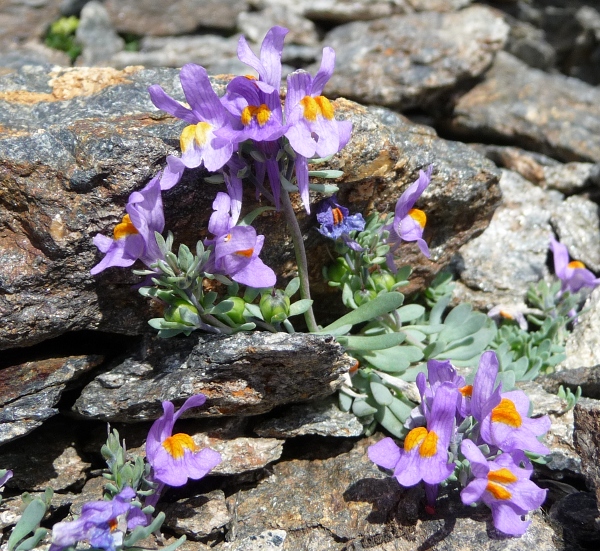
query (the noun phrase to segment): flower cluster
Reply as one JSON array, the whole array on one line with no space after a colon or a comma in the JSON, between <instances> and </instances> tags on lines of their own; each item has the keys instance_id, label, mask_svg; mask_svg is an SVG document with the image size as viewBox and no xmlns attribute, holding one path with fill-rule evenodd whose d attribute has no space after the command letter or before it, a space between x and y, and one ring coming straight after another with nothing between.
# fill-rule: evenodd
<instances>
[{"instance_id":1,"label":"flower cluster","mask_svg":"<svg viewBox=\"0 0 600 551\"><path fill-rule=\"evenodd\" d=\"M530 522L521 518L544 502L546 491L536 486L530 479L533 470L531 462L524 452L540 455L548 454L549 450L537 439L551 428L548 416L535 419L529 417L530 401L522 391L502 392L501 385L496 385L498 362L495 352L489 351L483 354L472 385L467 385L449 361L430 360L427 365L428 376L422 373L416 378L421 398L421 404L408 421L410 429L400 449L391 438L385 438L369 448L368 453L371 460L381 467L392 470L399 483L404 486L413 486L422 480L426 486L429 505L433 505L438 485L444 482L456 471L458 480L466 482L460 497L466 506L480 501L490 507L495 527L507 535L522 536Z\"/></svg>"},{"instance_id":2,"label":"flower cluster","mask_svg":"<svg viewBox=\"0 0 600 551\"><path fill-rule=\"evenodd\" d=\"M568 292L577 293L586 288L592 289L596 287L600 284L600 278L596 278L594 274L589 270L585 266L582 262L577 260L569 261L569 254L566 246L557 241L552 235L550 242L550 249L553 251L555 275L561 280L561 293Z\"/></svg>"},{"instance_id":3,"label":"flower cluster","mask_svg":"<svg viewBox=\"0 0 600 551\"><path fill-rule=\"evenodd\" d=\"M188 398L177 412L171 402L163 402L163 415L155 421L149 432L146 444L146 464L147 480L141 480L140 473L134 474L136 469L130 465L119 465L109 462L110 471L118 470L118 476L106 478L120 479L124 486L110 500L89 502L83 505L80 516L76 520L55 523L52 532L51 551L58 551L75 546L79 542L88 542L91 547L111 551L132 546L138 538L145 537L157 529L165 518L162 512L153 522L151 515L165 485L182 486L190 479L199 480L222 461L220 454L212 449L200 449L189 435L182 433L173 434L174 423L188 409L203 405L207 398L199 394ZM154 488L150 491L142 491L139 486L143 483ZM138 496L146 496L144 508L138 500ZM124 449L117 443L117 454L124 455ZM5 477L0 478L1 484L13 474L9 470ZM125 536L136 528L136 533Z\"/></svg>"}]
</instances>

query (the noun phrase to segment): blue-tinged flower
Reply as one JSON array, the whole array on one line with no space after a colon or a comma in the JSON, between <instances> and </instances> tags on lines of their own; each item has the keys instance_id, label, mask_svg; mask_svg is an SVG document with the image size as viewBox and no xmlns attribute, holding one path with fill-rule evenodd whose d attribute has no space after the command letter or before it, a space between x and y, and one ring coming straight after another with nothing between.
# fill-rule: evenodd
<instances>
[{"instance_id":1,"label":"blue-tinged flower","mask_svg":"<svg viewBox=\"0 0 600 551\"><path fill-rule=\"evenodd\" d=\"M146 451L147 459L152 467L152 478L158 482L172 486L182 486L187 482L188 478L196 480L200 479L221 462L221 457L219 453L209 448L200 449L189 435L182 433L173 434L174 424L181 415L190 408L202 406L207 398L200 393L187 399L180 409L176 413L172 403L168 401L162 402L163 415L155 421L149 432L146 444Z\"/></svg>"},{"instance_id":2,"label":"blue-tinged flower","mask_svg":"<svg viewBox=\"0 0 600 551\"><path fill-rule=\"evenodd\" d=\"M500 304L490 309L487 315L498 323L502 320L508 320L518 324L520 328L524 331L528 329L528 323L522 311L515 306Z\"/></svg>"},{"instance_id":3,"label":"blue-tinged flower","mask_svg":"<svg viewBox=\"0 0 600 551\"><path fill-rule=\"evenodd\" d=\"M388 266L391 270L395 270L395 266L393 260L393 253L402 241L416 241L421 251L427 257L431 256L426 242L422 238L424 228L426 224L426 215L422 210L413 208L416 202L430 183L433 169L433 165L429 165L427 171L419 170L419 177L414 183L410 185L397 201L393 220L391 224L384 226L384 229L390 231L389 239L390 243L395 243L387 257L387 262Z\"/></svg>"},{"instance_id":4,"label":"blue-tinged flower","mask_svg":"<svg viewBox=\"0 0 600 551\"><path fill-rule=\"evenodd\" d=\"M589 270L585 266L581 261L569 261L569 254L566 246L557 241L554 237L551 237L550 244L554 258L554 269L557 276L562 282L561 292L568 292L577 293L583 288L588 288L592 289L600 284L600 278L596 278L594 274Z\"/></svg>"},{"instance_id":5,"label":"blue-tinged flower","mask_svg":"<svg viewBox=\"0 0 600 551\"><path fill-rule=\"evenodd\" d=\"M476 477L461 491L461 499L466 506L477 502L483 502L491 509L494 525L499 531L512 536L522 536L531 522L523 520L522 516L542 505L546 495L546 490L540 488L530 480L533 469L531 463L522 451L518 450L511 453L503 453L495 459L488 461L476 445L471 440L464 440L461 444L461 451L470 463L471 472Z\"/></svg>"},{"instance_id":6,"label":"blue-tinged flower","mask_svg":"<svg viewBox=\"0 0 600 551\"><path fill-rule=\"evenodd\" d=\"M0 489L5 485L7 481L13 477L13 471L11 470L5 470L4 474L0 477Z\"/></svg>"},{"instance_id":7,"label":"blue-tinged flower","mask_svg":"<svg viewBox=\"0 0 600 551\"><path fill-rule=\"evenodd\" d=\"M94 244L106 256L97 264L89 272L94 275L109 267L117 266L122 267L131 266L138 259L148 266L164 258L156 242L155 232L161 233L164 228L164 217L159 174L150 181L142 190L134 192L130 195L126 208L127 213L113 231L113 239L97 233L94 239Z\"/></svg>"},{"instance_id":8,"label":"blue-tinged flower","mask_svg":"<svg viewBox=\"0 0 600 551\"><path fill-rule=\"evenodd\" d=\"M238 44L238 58L244 63L256 70L259 76L259 82L267 84L270 88L279 90L282 70L281 65L281 59L285 37L290 30L280 26L273 26L267 33L261 45L260 54L260 58L253 53L244 36L240 37Z\"/></svg>"},{"instance_id":9,"label":"blue-tinged flower","mask_svg":"<svg viewBox=\"0 0 600 551\"><path fill-rule=\"evenodd\" d=\"M454 469L454 463L448 463L448 448L452 435L454 425L457 397L456 388L445 382L437 391L434 398L430 414L427 419L427 427L418 427L411 430L405 438L403 449L398 448L391 438L387 438L368 448L368 456L375 463L384 468L393 469L395 477L402 486L413 486L422 480L426 483L431 485L440 483L449 477Z\"/></svg>"},{"instance_id":10,"label":"blue-tinged flower","mask_svg":"<svg viewBox=\"0 0 600 551\"><path fill-rule=\"evenodd\" d=\"M206 169L213 172L221 168L231 157L235 147L232 141L217 135L216 131L231 127L231 118L228 112L223 106L220 99L214 91L206 71L203 67L193 64L186 64L181 68L180 79L185 96L190 108L184 107L171 97L158 85L149 86L150 97L155 106L189 123L183 130L180 137L180 145L182 153L180 162L172 161L167 169L162 189L168 189L178 181L184 166L192 169L203 164Z\"/></svg>"},{"instance_id":11,"label":"blue-tinged flower","mask_svg":"<svg viewBox=\"0 0 600 551\"><path fill-rule=\"evenodd\" d=\"M122 546L124 532L137 526L146 525L146 517L139 508L132 505L131 501L135 496L135 492L131 487L126 487L110 501L95 501L84 504L79 518L71 522L60 522L53 525L51 551L59 551L67 547L74 546L77 542L86 541L93 547L113 551Z\"/></svg>"},{"instance_id":12,"label":"blue-tinged flower","mask_svg":"<svg viewBox=\"0 0 600 551\"><path fill-rule=\"evenodd\" d=\"M335 63L335 51L327 46L323 51L321 66L314 78L307 71L299 70L287 76L287 92L285 104L285 111L286 121L290 126L285 135L288 139L294 151L306 158L316 157L324 157L335 154L345 146L350 138L352 126L351 121L339 121L335 120L333 104L322 94L325 85L332 76Z\"/></svg>"},{"instance_id":13,"label":"blue-tinged flower","mask_svg":"<svg viewBox=\"0 0 600 551\"><path fill-rule=\"evenodd\" d=\"M428 417L434 397L438 389L445 383L456 389L457 393L460 397L457 403L457 413L460 418L463 418L470 414L470 405L471 387L465 384L465 379L461 376L459 376L449 360L441 361L432 359L427 362L427 378L423 372L418 374L416 380L417 387L421 396L421 404L419 408L423 416Z\"/></svg>"},{"instance_id":14,"label":"blue-tinged flower","mask_svg":"<svg viewBox=\"0 0 600 551\"><path fill-rule=\"evenodd\" d=\"M471 413L476 420L481 422L488 413L501 402L501 385L495 385L499 367L498 359L495 351L486 351L481 355L478 367L471 390Z\"/></svg>"},{"instance_id":15,"label":"blue-tinged flower","mask_svg":"<svg viewBox=\"0 0 600 551\"><path fill-rule=\"evenodd\" d=\"M349 238L350 231L362 231L365 227L365 221L362 214L358 213L350 215L348 209L337 202L334 196L321 201L316 217L321 226L317 230L323 235L332 239L340 239Z\"/></svg>"}]
</instances>

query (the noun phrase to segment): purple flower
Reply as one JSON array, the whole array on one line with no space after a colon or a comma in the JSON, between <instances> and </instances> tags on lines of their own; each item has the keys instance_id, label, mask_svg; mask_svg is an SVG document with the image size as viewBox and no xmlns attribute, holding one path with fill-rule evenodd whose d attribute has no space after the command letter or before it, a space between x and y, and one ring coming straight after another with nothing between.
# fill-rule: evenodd
<instances>
[{"instance_id":1,"label":"purple flower","mask_svg":"<svg viewBox=\"0 0 600 551\"><path fill-rule=\"evenodd\" d=\"M600 284L600 278L596 278L590 270L586 269L584 264L579 261L573 261L569 262L569 256L567 247L559 242L551 236L550 243L554 258L554 265L555 273L562 283L561 291L564 292L568 291L573 293L577 293L583 288L594 288Z\"/></svg>"},{"instance_id":2,"label":"purple flower","mask_svg":"<svg viewBox=\"0 0 600 551\"><path fill-rule=\"evenodd\" d=\"M11 470L6 470L6 472L1 476L0 477L0 488L2 488L6 483L9 479L13 477L13 471Z\"/></svg>"},{"instance_id":3,"label":"purple flower","mask_svg":"<svg viewBox=\"0 0 600 551\"><path fill-rule=\"evenodd\" d=\"M457 403L457 412L459 417L463 418L470 414L470 405L471 387L465 384L465 379L461 376L459 376L449 360L444 361L440 361L432 359L427 362L427 378L424 373L417 374L416 383L421 395L421 404L419 407L423 416L428 417L434 397L438 389L445 383L455 388L460 397Z\"/></svg>"},{"instance_id":4,"label":"purple flower","mask_svg":"<svg viewBox=\"0 0 600 551\"><path fill-rule=\"evenodd\" d=\"M389 241L396 244L388 254L387 263L389 268L394 271L393 253L399 244L403 241L416 241L421 251L428 258L430 254L427 244L422 237L424 228L426 224L426 214L421 210L412 208L416 202L430 183L433 165L430 165L425 173L422 169L419 172L419 178L412 184L407 189L398 200L396 204L393 222L383 228L390 231Z\"/></svg>"},{"instance_id":5,"label":"purple flower","mask_svg":"<svg viewBox=\"0 0 600 551\"><path fill-rule=\"evenodd\" d=\"M195 168L203 164L207 170L213 172L221 168L231 158L234 148L232 141L217 134L218 130L231 128L231 118L213 89L207 73L203 67L193 64L186 64L181 68L180 79L185 96L190 108L184 107L172 98L158 85L149 86L150 97L155 106L189 123L184 129L180 137L181 159L173 158L168 164L162 184L162 189L168 189L177 183L184 167Z\"/></svg>"},{"instance_id":6,"label":"purple flower","mask_svg":"<svg viewBox=\"0 0 600 551\"><path fill-rule=\"evenodd\" d=\"M448 478L454 470L454 464L448 463L448 447L452 436L456 408L457 396L456 388L445 382L435 394L430 414L427 420L427 427L418 427L411 430L405 438L403 449L398 448L391 438L386 438L368 448L368 456L375 463L384 468L393 469L394 475L400 484L404 486L413 486L422 480L429 485L437 484Z\"/></svg>"},{"instance_id":7,"label":"purple flower","mask_svg":"<svg viewBox=\"0 0 600 551\"><path fill-rule=\"evenodd\" d=\"M498 322L501 320L509 320L517 323L522 330L528 330L528 323L523 313L515 306L499 304L495 306L488 311L488 316Z\"/></svg>"},{"instance_id":8,"label":"purple flower","mask_svg":"<svg viewBox=\"0 0 600 551\"><path fill-rule=\"evenodd\" d=\"M264 264L262 260L258 257L264 244L264 236L256 234L256 230L251 226L235 226L238 217L231 213L233 201L227 193L219 192L216 197L213 206L214 211L209 221L208 229L215 237L204 242L208 244L214 244L214 251L209 260L206 270L210 273L217 273L229 276L236 282L255 288L272 287L276 282L276 275L272 269Z\"/></svg>"},{"instance_id":9,"label":"purple flower","mask_svg":"<svg viewBox=\"0 0 600 551\"><path fill-rule=\"evenodd\" d=\"M496 352L488 351L482 354L473 384L471 402L471 413L480 424L480 434L485 442L507 452L520 449L543 455L549 453L548 448L538 441L537 437L547 432L551 424L548 415L535 419L529 418L530 401L525 393L520 390L502 393L500 384L494 388L499 366Z\"/></svg>"},{"instance_id":10,"label":"purple flower","mask_svg":"<svg viewBox=\"0 0 600 551\"><path fill-rule=\"evenodd\" d=\"M321 225L317 230L323 235L332 239L339 239L345 237L352 231L362 231L365 227L365 221L361 213L357 213L349 216L349 210L337 202L334 197L330 197L321 202L316 216L318 221Z\"/></svg>"},{"instance_id":11,"label":"purple flower","mask_svg":"<svg viewBox=\"0 0 600 551\"><path fill-rule=\"evenodd\" d=\"M522 451L518 450L511 453L504 453L489 462L482 453L471 440L463 440L461 450L465 457L469 460L472 474L476 477L461 491L461 499L466 506L479 501L485 503L491 510L495 527L500 531L510 536L520 536L525 532L531 521L522 520L522 516L542 505L546 495L546 490L540 488L530 480L533 469L531 463Z\"/></svg>"},{"instance_id":12,"label":"purple flower","mask_svg":"<svg viewBox=\"0 0 600 551\"><path fill-rule=\"evenodd\" d=\"M348 121L336 121L332 104L322 93L325 85L332 76L335 63L335 53L332 48L328 47L323 50L321 66L314 78L307 71L299 70L287 76L287 94L285 104L286 121L290 126L285 134L294 150L305 158L324 157L335 154L345 146L350 138L352 123Z\"/></svg>"},{"instance_id":13,"label":"purple flower","mask_svg":"<svg viewBox=\"0 0 600 551\"><path fill-rule=\"evenodd\" d=\"M146 444L146 451L147 459L152 467L154 480L172 486L183 486L189 478L196 480L204 477L207 473L221 462L220 453L208 448L200 450L189 435L182 433L172 434L174 425L178 418L187 410L193 407L199 407L205 403L206 397L200 393L187 399L181 408L175 413L173 403L166 401L162 403L164 414L155 421L149 432Z\"/></svg>"},{"instance_id":14,"label":"purple flower","mask_svg":"<svg viewBox=\"0 0 600 551\"><path fill-rule=\"evenodd\" d=\"M281 57L283 49L284 39L289 30L280 26L273 26L267 33L261 46L259 58L253 53L244 36L240 37L238 44L238 58L244 63L255 69L259 75L259 79L261 83L266 83L270 88L279 90L281 82Z\"/></svg>"},{"instance_id":15,"label":"purple flower","mask_svg":"<svg viewBox=\"0 0 600 551\"><path fill-rule=\"evenodd\" d=\"M506 452L518 450L526 450L537 454L544 455L549 453L549 449L536 438L546 433L550 428L551 422L548 416L533 419L528 417L530 406L530 400L523 391L516 390L501 394L501 401L486 415L481 423L480 433L482 438L489 444L493 445Z\"/></svg>"},{"instance_id":16,"label":"purple flower","mask_svg":"<svg viewBox=\"0 0 600 551\"><path fill-rule=\"evenodd\" d=\"M113 239L98 233L94 238L94 243L99 250L106 254L102 261L91 269L90 273L94 275L109 267L117 266L122 267L131 266L138 259L148 266L163 258L163 255L158 247L155 236L155 232L161 233L164 228L164 217L159 174L150 181L142 190L134 192L130 195L126 209L127 213L113 231Z\"/></svg>"},{"instance_id":17,"label":"purple flower","mask_svg":"<svg viewBox=\"0 0 600 551\"><path fill-rule=\"evenodd\" d=\"M93 547L114 551L123 544L123 536L125 531L141 525L146 525L146 517L139 508L132 505L131 501L136 495L132 488L126 487L110 501L99 501L89 502L83 505L80 517L71 522L61 522L54 524L52 532L52 544L49 551L58 551L67 547L72 546L81 541L87 541Z\"/></svg>"}]
</instances>

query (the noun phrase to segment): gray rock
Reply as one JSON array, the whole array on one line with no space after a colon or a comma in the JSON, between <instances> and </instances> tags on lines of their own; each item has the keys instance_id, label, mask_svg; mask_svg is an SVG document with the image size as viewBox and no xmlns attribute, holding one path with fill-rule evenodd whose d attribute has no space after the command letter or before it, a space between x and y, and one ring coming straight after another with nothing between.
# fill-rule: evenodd
<instances>
[{"instance_id":1,"label":"gray rock","mask_svg":"<svg viewBox=\"0 0 600 551\"><path fill-rule=\"evenodd\" d=\"M491 69L486 73L484 81L467 92L456 104L450 129L467 140L511 143L518 146L543 153L564 161L600 161L600 90L576 79L546 73L529 67L506 52L499 52Z\"/></svg>"},{"instance_id":2,"label":"gray rock","mask_svg":"<svg viewBox=\"0 0 600 551\"><path fill-rule=\"evenodd\" d=\"M546 187L560 191L568 194L575 193L584 188L593 185L600 186L600 164L572 162L571 163L559 164L552 166L545 166L543 169L543 180Z\"/></svg>"},{"instance_id":3,"label":"gray rock","mask_svg":"<svg viewBox=\"0 0 600 551\"><path fill-rule=\"evenodd\" d=\"M161 508L167 515L163 526L169 528L177 535L184 535L188 538L194 540L209 537L221 529L231 520L231 516L227 509L224 492L219 489L208 493L180 500L171 504L167 504Z\"/></svg>"},{"instance_id":4,"label":"gray rock","mask_svg":"<svg viewBox=\"0 0 600 551\"><path fill-rule=\"evenodd\" d=\"M565 370L581 368L596 368L600 363L600 333L599 329L600 325L600 288L596 288L591 294L585 305L583 314L579 316L579 321L575 326L573 330L568 336L565 347L566 359L556 366L556 371L555 380L561 382L562 380L560 373Z\"/></svg>"},{"instance_id":5,"label":"gray rock","mask_svg":"<svg viewBox=\"0 0 600 551\"><path fill-rule=\"evenodd\" d=\"M509 27L498 13L484 6L473 6L457 12L445 13L426 12L402 16L394 16L370 22L357 22L339 26L326 35L324 42L335 49L337 54L336 71L328 85L329 93L350 98L362 103L382 105L402 110L430 105L464 80L479 76L489 67L496 51L502 48L508 36Z\"/></svg>"},{"instance_id":6,"label":"gray rock","mask_svg":"<svg viewBox=\"0 0 600 551\"><path fill-rule=\"evenodd\" d=\"M565 543L565 548L572 549L581 549L578 543L591 545L600 541L600 537L598 513L595 499L593 494L586 492L577 492L566 496L552 506L549 513L549 517L551 524L556 526L562 533Z\"/></svg>"},{"instance_id":7,"label":"gray rock","mask_svg":"<svg viewBox=\"0 0 600 551\"><path fill-rule=\"evenodd\" d=\"M286 548L291 550L290 546L285 545L287 534L284 530L275 530L267 530L256 535L252 535L237 541L225 543L218 548L227 551L263 551L280 550Z\"/></svg>"},{"instance_id":8,"label":"gray rock","mask_svg":"<svg viewBox=\"0 0 600 551\"><path fill-rule=\"evenodd\" d=\"M0 75L0 123L5 128L0 138L0 162L4 172L0 197L5 207L0 212L0 221L7 230L0 237L0 312L4 322L0 328L0 349L28 345L77 329L95 329L133 335L151 331L146 321L161 313L130 288L138 279L127 270L110 270L95 278L88 271L100 258L91 240L96 233L110 234L123 215L123 206L131 192L142 187L161 167L167 154L176 153L183 123L156 110L148 98L147 87L156 82L180 100L184 100L176 70L129 68L124 70L88 68L49 71L41 66ZM400 194L431 162L436 166L432 183L417 206L425 207L429 218L426 234L432 249L432 259L425 259L417 247L407 246L403 261L415 267L412 290L417 290L447 264L457 249L485 227L498 201L497 171L493 164L463 144L438 139L433 131L388 113L385 120L366 108L342 99L335 101L336 116L354 121L354 134L348 146L324 167L343 170L339 196L353 211L391 210ZM164 195L167 226L181 242L192 244L199 240L198 229L207 225L216 188L197 184L202 170L187 171L181 183ZM257 231L267 236L262 259L287 279L294 270L293 248L279 212L262 215L256 222ZM329 245L314 229L315 221L298 207L299 222L306 235L315 300L324 307L320 320L332 315L331 289L322 282L322 264L330 262ZM214 85L221 94L227 79L214 79ZM250 192L245 201L251 211L254 193Z\"/></svg>"},{"instance_id":9,"label":"gray rock","mask_svg":"<svg viewBox=\"0 0 600 551\"><path fill-rule=\"evenodd\" d=\"M30 432L41 425L45 421L59 412L55 407L65 387L81 375L101 363L103 357L90 355L67 358L54 358L28 362L23 364L7 367L0 370L0 444L13 440Z\"/></svg>"},{"instance_id":10,"label":"gray rock","mask_svg":"<svg viewBox=\"0 0 600 551\"><path fill-rule=\"evenodd\" d=\"M551 223L556 231L558 240L567 246L571 258L582 261L589 269L596 272L600 270L600 217L598 211L598 204L582 196L573 196L568 198L555 208L551 218Z\"/></svg>"},{"instance_id":11,"label":"gray rock","mask_svg":"<svg viewBox=\"0 0 600 551\"><path fill-rule=\"evenodd\" d=\"M554 49L546 40L543 31L526 22L515 21L511 21L511 27L510 34L505 49L510 53L531 67L546 70L552 69L556 61L556 53Z\"/></svg>"},{"instance_id":12,"label":"gray rock","mask_svg":"<svg viewBox=\"0 0 600 551\"><path fill-rule=\"evenodd\" d=\"M60 0L34 0L26 1L0 0L0 36L2 45L21 42L33 38L41 38L47 30L49 24L61 16L60 6Z\"/></svg>"},{"instance_id":13,"label":"gray rock","mask_svg":"<svg viewBox=\"0 0 600 551\"><path fill-rule=\"evenodd\" d=\"M460 279L455 291L455 298L470 301L485 311L498 304L518 304L524 302L529 285L550 275L546 266L551 232L550 222L551 212L560 203L561 195L545 192L514 172L503 170L500 184L504 198L504 204L496 210L488 228L479 236L461 249L454 265Z\"/></svg>"},{"instance_id":14,"label":"gray rock","mask_svg":"<svg viewBox=\"0 0 600 551\"><path fill-rule=\"evenodd\" d=\"M71 65L71 60L65 52L50 48L36 40L30 40L23 43L11 43L2 48L0 55L0 67L14 69L20 69L27 65L58 66L62 66L67 67Z\"/></svg>"},{"instance_id":15,"label":"gray rock","mask_svg":"<svg viewBox=\"0 0 600 551\"><path fill-rule=\"evenodd\" d=\"M279 413L276 417L272 417L260 423L254 427L254 432L262 437L282 437L286 438L310 434L314 435L344 437L353 437L360 436L363 432L364 428L355 415L340 410L336 405L337 399L328 399L290 407Z\"/></svg>"},{"instance_id":16,"label":"gray rock","mask_svg":"<svg viewBox=\"0 0 600 551\"><path fill-rule=\"evenodd\" d=\"M244 0L174 0L166 4L150 0L105 0L105 6L117 31L123 33L131 33L142 36L161 36L187 34L195 31L199 28L217 29L221 31L235 29L237 17L241 12L247 10L248 2Z\"/></svg>"},{"instance_id":17,"label":"gray rock","mask_svg":"<svg viewBox=\"0 0 600 551\"><path fill-rule=\"evenodd\" d=\"M129 358L98 377L84 388L73 407L74 412L87 418L126 422L149 420L157 417L163 412L159 404L166 399L180 402L187 397L200 392L207 396L207 404L193 411L192 416L252 415L266 412L278 405L304 401L332 394L342 384L342 376L354 364L354 360L345 354L332 337L303 334L267 333L256 332L246 334L240 333L226 338L210 337L164 340L156 338L148 339L137 359ZM299 356L303 358L302 362L293 361Z\"/></svg>"},{"instance_id":18,"label":"gray rock","mask_svg":"<svg viewBox=\"0 0 600 551\"><path fill-rule=\"evenodd\" d=\"M112 25L108 14L104 5L95 1L88 3L83 7L76 33L76 39L78 43L82 45L82 54L77 60L77 65L87 67L103 65L115 54L124 48L125 42L115 31Z\"/></svg>"}]
</instances>

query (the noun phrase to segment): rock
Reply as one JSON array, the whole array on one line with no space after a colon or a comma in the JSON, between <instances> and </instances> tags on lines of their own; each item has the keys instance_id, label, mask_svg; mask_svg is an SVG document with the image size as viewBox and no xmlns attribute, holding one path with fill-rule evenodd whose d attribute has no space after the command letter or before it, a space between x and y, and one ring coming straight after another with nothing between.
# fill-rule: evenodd
<instances>
[{"instance_id":1,"label":"rock","mask_svg":"<svg viewBox=\"0 0 600 551\"><path fill-rule=\"evenodd\" d=\"M254 427L254 432L262 437L282 437L286 438L310 434L311 435L346 437L353 437L360 436L363 432L364 428L355 415L340 410L336 405L337 399L328 398L320 401L288 407L278 414L260 423Z\"/></svg>"},{"instance_id":2,"label":"rock","mask_svg":"<svg viewBox=\"0 0 600 551\"><path fill-rule=\"evenodd\" d=\"M78 450L75 442L76 438L72 433L70 423L64 419L57 418L45 423L44 430L23 438L6 446L0 447L0 465L4 468L13 469L13 477L7 482L7 488L16 488L22 491L43 491L50 486L55 492L81 488L85 482L86 476L91 464L82 459L82 455Z\"/></svg>"},{"instance_id":3,"label":"rock","mask_svg":"<svg viewBox=\"0 0 600 551\"><path fill-rule=\"evenodd\" d=\"M596 369L596 366L600 364L600 347L598 327L600 327L600 288L596 288L591 294L584 307L584 312L580 317L572 332L568 335L565 347L566 359L555 367L556 372L553 376L553 379L561 384L563 383L562 372L564 371L581 368L591 368ZM586 372L580 371L580 375Z\"/></svg>"},{"instance_id":4,"label":"rock","mask_svg":"<svg viewBox=\"0 0 600 551\"><path fill-rule=\"evenodd\" d=\"M550 221L552 209L561 204L561 196L543 191L514 172L503 170L500 184L505 203L497 209L488 228L478 237L462 247L454 261L453 265L460 279L454 293L455 299L470 301L477 307L485 311L498 304L518 304L524 302L529 285L549 275L546 265L551 232Z\"/></svg>"},{"instance_id":5,"label":"rock","mask_svg":"<svg viewBox=\"0 0 600 551\"><path fill-rule=\"evenodd\" d=\"M76 33L76 41L81 44L83 48L81 56L77 60L77 65L85 67L104 65L115 54L124 48L125 42L122 38L117 35L112 25L107 11L103 4L93 1L86 4L82 9L79 23Z\"/></svg>"},{"instance_id":6,"label":"rock","mask_svg":"<svg viewBox=\"0 0 600 551\"><path fill-rule=\"evenodd\" d=\"M177 70L129 68L124 70L88 68L50 70L32 67L0 76L0 99L4 104L0 117L4 130L0 142L0 168L2 176L0 223L7 229L0 236L0 311L4 322L0 328L0 349L33 344L69 331L90 329L129 335L151 332L146 320L161 314L130 287L138 281L128 270L110 270L95 278L88 272L101 258L91 240L96 233L110 234L123 215L123 206L131 192L142 187L161 167L167 154L175 153L183 123L161 113L150 103L146 88L159 82L168 92L183 101ZM417 205L427 210L429 220L425 235L432 249L432 259L425 259L417 247L407 246L403 261L415 267L412 291L420 288L450 261L456 250L486 226L498 201L497 172L493 164L463 144L441 140L431 130L391 114L385 121L378 113L341 99L335 102L338 117L353 120L354 134L348 146L325 167L343 170L339 197L355 211L391 210L400 194L432 162L435 166L433 182ZM206 235L197 228L205 228L212 209L215 187L198 185L202 170L187 171L181 183L165 194L166 227L174 232L178 241L192 244ZM257 231L268 236L262 258L287 280L294 272L293 248L279 212L270 212L256 220ZM306 235L316 302L324 306L323 323L332 315L330 289L322 280L321 267L330 261L329 244L314 229L315 223L295 201L301 227ZM255 191L248 190L244 207L251 209ZM227 79L213 81L221 94Z\"/></svg>"},{"instance_id":7,"label":"rock","mask_svg":"<svg viewBox=\"0 0 600 551\"><path fill-rule=\"evenodd\" d=\"M600 504L600 458L599 454L600 446L600 403L596 400L580 400L576 405L574 411L574 421L575 425L574 442L577 451L581 458L582 470L586 480L588 488L595 493L596 503L596 532L600 531L600 519L598 511Z\"/></svg>"},{"instance_id":8,"label":"rock","mask_svg":"<svg viewBox=\"0 0 600 551\"><path fill-rule=\"evenodd\" d=\"M600 90L578 80L558 75L550 75L542 71L530 68L506 52L499 52L492 67L486 74L484 80L459 99L455 106L453 116L448 128L457 135L466 140L488 141L509 143L546 154L563 161L600 161L600 136L597 131L600 121Z\"/></svg>"},{"instance_id":9,"label":"rock","mask_svg":"<svg viewBox=\"0 0 600 551\"><path fill-rule=\"evenodd\" d=\"M375 104L403 110L419 107L426 107L467 80L480 76L491 64L495 53L504 46L510 28L498 13L484 6L473 6L457 12L445 13L426 12L408 15L392 16L370 22L357 22L339 26L326 35L324 42L336 50L336 71L328 86L329 94L342 96L367 104Z\"/></svg>"},{"instance_id":10,"label":"rock","mask_svg":"<svg viewBox=\"0 0 600 551\"><path fill-rule=\"evenodd\" d=\"M546 166L543 171L545 184L548 188L555 189L564 193L572 194L594 184L597 188L600 184L600 164L571 162L571 163L560 164L553 166Z\"/></svg>"},{"instance_id":11,"label":"rock","mask_svg":"<svg viewBox=\"0 0 600 551\"><path fill-rule=\"evenodd\" d=\"M65 387L84 373L101 363L103 359L101 356L90 355L32 361L0 369L0 444L27 434L58 412L55 407Z\"/></svg>"},{"instance_id":12,"label":"rock","mask_svg":"<svg viewBox=\"0 0 600 551\"><path fill-rule=\"evenodd\" d=\"M225 526L231 520L231 516L227 509L224 492L220 490L215 490L209 493L181 500L174 503L165 505L162 509L166 515L164 526L169 528L177 535L184 535L193 540L209 537Z\"/></svg>"},{"instance_id":13,"label":"rock","mask_svg":"<svg viewBox=\"0 0 600 551\"><path fill-rule=\"evenodd\" d=\"M578 492L566 496L552 506L549 513L549 517L551 524L555 524L562 533L565 543L569 549L580 549L578 542L585 543L598 542L600 539L600 534L598 530L597 519L598 512L594 496L587 492Z\"/></svg>"},{"instance_id":14,"label":"rock","mask_svg":"<svg viewBox=\"0 0 600 551\"><path fill-rule=\"evenodd\" d=\"M552 217L551 222L557 234L557 239L566 246L572 259L581 261L591 270L596 272L600 271L600 217L598 211L598 204L580 195L567 198L555 209L555 213Z\"/></svg>"},{"instance_id":15,"label":"rock","mask_svg":"<svg viewBox=\"0 0 600 551\"><path fill-rule=\"evenodd\" d=\"M22 42L32 37L39 38L43 36L51 22L59 18L61 14L59 0L31 0L22 2L11 0L0 0L0 35L3 46L6 44Z\"/></svg>"},{"instance_id":16,"label":"rock","mask_svg":"<svg viewBox=\"0 0 600 551\"><path fill-rule=\"evenodd\" d=\"M184 34L194 32L199 28L209 28L222 31L235 29L237 16L243 11L247 10L248 3L244 0L173 0L166 5L150 0L107 0L104 4L117 31L123 33L130 33L138 35L161 36Z\"/></svg>"},{"instance_id":17,"label":"rock","mask_svg":"<svg viewBox=\"0 0 600 551\"><path fill-rule=\"evenodd\" d=\"M528 65L528 66L544 70L549 70L555 65L556 59L556 53L554 49L546 40L543 31L526 22L515 21L511 23L511 28L509 37L505 49L510 53Z\"/></svg>"},{"instance_id":18,"label":"rock","mask_svg":"<svg viewBox=\"0 0 600 551\"><path fill-rule=\"evenodd\" d=\"M148 339L136 358L131 358L112 366L83 389L73 408L76 413L91 419L131 422L157 418L163 412L159 404L165 400L181 400L200 392L207 396L207 405L193 410L192 416L252 415L268 411L277 405L304 401L329 395L342 384L342 376L355 363L331 337L303 334L237 333L226 338L205 336L166 340L156 338ZM303 362L294 362L296 356L302 356Z\"/></svg>"},{"instance_id":19,"label":"rock","mask_svg":"<svg viewBox=\"0 0 600 551\"><path fill-rule=\"evenodd\" d=\"M279 550L289 546L283 546L288 534L283 530L267 530L257 535L252 535L238 541L223 544L221 547L224 551L262 551Z\"/></svg>"}]
</instances>

